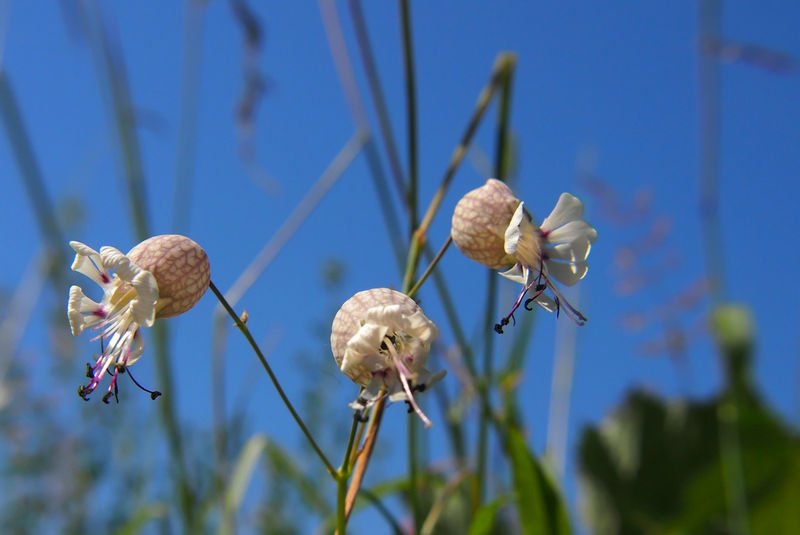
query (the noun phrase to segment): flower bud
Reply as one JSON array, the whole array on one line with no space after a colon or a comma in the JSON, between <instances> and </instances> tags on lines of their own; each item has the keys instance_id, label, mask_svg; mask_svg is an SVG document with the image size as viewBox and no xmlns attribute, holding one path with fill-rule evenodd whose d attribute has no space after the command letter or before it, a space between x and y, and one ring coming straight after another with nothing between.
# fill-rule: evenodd
<instances>
[{"instance_id":1,"label":"flower bud","mask_svg":"<svg viewBox=\"0 0 800 535\"><path fill-rule=\"evenodd\" d=\"M167 318L181 314L191 309L204 294L209 286L210 276L210 266L206 252L195 242L187 237L179 235L159 235L147 239L130 250L126 256L139 267L153 274L157 282L159 295L156 314L156 318Z\"/></svg>"},{"instance_id":2,"label":"flower bud","mask_svg":"<svg viewBox=\"0 0 800 535\"><path fill-rule=\"evenodd\" d=\"M504 247L506 230L520 202L506 184L496 179L488 179L484 185L466 194L456 205L452 219L452 238L458 249L466 256L492 269L507 269L516 263L514 256L507 253Z\"/></svg>"}]
</instances>

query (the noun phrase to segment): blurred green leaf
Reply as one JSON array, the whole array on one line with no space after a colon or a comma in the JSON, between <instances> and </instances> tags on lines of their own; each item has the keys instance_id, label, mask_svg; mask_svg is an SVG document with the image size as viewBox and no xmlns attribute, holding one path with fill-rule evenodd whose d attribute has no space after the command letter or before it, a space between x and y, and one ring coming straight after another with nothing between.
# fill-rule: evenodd
<instances>
[{"instance_id":1,"label":"blurred green leaf","mask_svg":"<svg viewBox=\"0 0 800 535\"><path fill-rule=\"evenodd\" d=\"M167 508L165 504L157 502L144 505L135 511L128 522L115 531L116 535L133 535L140 532L149 521L167 516Z\"/></svg>"},{"instance_id":2,"label":"blurred green leaf","mask_svg":"<svg viewBox=\"0 0 800 535\"><path fill-rule=\"evenodd\" d=\"M513 480L517 501L517 506L523 531L527 535L537 534L548 535L567 534L571 533L567 512L563 502L555 486L538 461L529 451L521 432L518 428L510 427L508 437L508 446L513 472Z\"/></svg>"},{"instance_id":3,"label":"blurred green leaf","mask_svg":"<svg viewBox=\"0 0 800 535\"><path fill-rule=\"evenodd\" d=\"M720 451L720 421L726 417L732 399L725 395L703 402L664 401L649 393L634 391L617 411L598 427L585 430L579 446L579 462L582 476L586 518L593 533L712 533L726 534L736 532L736 527L731 525ZM791 514L800 500L800 444L797 437L766 409L753 394L742 398L738 404L736 426L750 525L752 533L800 533L800 514Z\"/></svg>"},{"instance_id":4,"label":"blurred green leaf","mask_svg":"<svg viewBox=\"0 0 800 535\"><path fill-rule=\"evenodd\" d=\"M475 514L469 528L468 535L489 535L494 527L498 510L508 501L508 497L503 496L479 507Z\"/></svg>"},{"instance_id":5,"label":"blurred green leaf","mask_svg":"<svg viewBox=\"0 0 800 535\"><path fill-rule=\"evenodd\" d=\"M233 525L233 517L241 505L245 490L248 486L257 462L262 453L267 448L268 440L264 435L258 434L251 437L244 446L235 466L232 478L224 494L224 502L223 515L218 532L219 534L231 532Z\"/></svg>"}]
</instances>

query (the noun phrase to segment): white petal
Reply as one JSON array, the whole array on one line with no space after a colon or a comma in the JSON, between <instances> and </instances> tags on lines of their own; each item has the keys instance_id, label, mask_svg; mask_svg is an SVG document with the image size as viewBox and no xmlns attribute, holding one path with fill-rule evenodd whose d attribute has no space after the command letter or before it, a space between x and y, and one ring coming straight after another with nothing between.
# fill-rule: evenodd
<instances>
[{"instance_id":1,"label":"white petal","mask_svg":"<svg viewBox=\"0 0 800 535\"><path fill-rule=\"evenodd\" d=\"M87 328L101 321L102 317L91 315L84 314L92 312L102 309L101 305L86 297L81 288L73 285L70 289L68 303L68 318L73 336L77 336Z\"/></svg>"},{"instance_id":2,"label":"white petal","mask_svg":"<svg viewBox=\"0 0 800 535\"><path fill-rule=\"evenodd\" d=\"M549 260L545 262L549 274L558 281L569 286L573 285L583 278L586 274L588 270L587 264L583 261L571 263L558 262Z\"/></svg>"},{"instance_id":3,"label":"white petal","mask_svg":"<svg viewBox=\"0 0 800 535\"><path fill-rule=\"evenodd\" d=\"M409 315L407 308L397 304L372 307L368 310L365 318L366 322L385 326L388 332L394 332L403 331L427 345L438 335L438 330L434 323L429 320L419 308ZM382 335L377 346L382 342Z\"/></svg>"},{"instance_id":4,"label":"white petal","mask_svg":"<svg viewBox=\"0 0 800 535\"><path fill-rule=\"evenodd\" d=\"M105 267L113 269L120 279L131 284L136 291L137 297L131 303L131 312L135 321L140 325L150 327L155 321L155 304L158 299L158 287L154 276L150 272L140 268L118 250L112 247L104 246L101 250L101 256Z\"/></svg>"},{"instance_id":5,"label":"white petal","mask_svg":"<svg viewBox=\"0 0 800 535\"><path fill-rule=\"evenodd\" d=\"M553 259L562 260L570 262L584 261L588 257L591 247L591 242L581 238L569 243L564 243L554 246L548 247L545 252L548 259Z\"/></svg>"},{"instance_id":6,"label":"white petal","mask_svg":"<svg viewBox=\"0 0 800 535\"><path fill-rule=\"evenodd\" d=\"M355 410L361 410L371 406L380 398L383 387L383 379L380 377L374 377L364 389L360 393L358 399L349 404L350 407Z\"/></svg>"},{"instance_id":7,"label":"white petal","mask_svg":"<svg viewBox=\"0 0 800 535\"><path fill-rule=\"evenodd\" d=\"M547 241L552 244L561 243L570 243L577 240L587 240L591 243L595 241L597 237L597 231L586 222L582 220L575 221L571 221L551 231L547 236Z\"/></svg>"},{"instance_id":8,"label":"white petal","mask_svg":"<svg viewBox=\"0 0 800 535\"><path fill-rule=\"evenodd\" d=\"M417 379L414 381L414 385L424 387L425 391L437 383L443 378L444 378L447 372L446 370L441 370L436 372L432 372L426 369L419 372Z\"/></svg>"},{"instance_id":9,"label":"white petal","mask_svg":"<svg viewBox=\"0 0 800 535\"><path fill-rule=\"evenodd\" d=\"M524 203L520 202L515 211L506 229L504 246L505 252L513 256L516 252L519 241L522 235L522 226L524 215Z\"/></svg>"},{"instance_id":10,"label":"white petal","mask_svg":"<svg viewBox=\"0 0 800 535\"><path fill-rule=\"evenodd\" d=\"M71 269L86 276L102 287L104 287L110 282L111 277L104 267L101 257L95 250L80 242L75 241L71 241L70 245L76 253Z\"/></svg>"},{"instance_id":11,"label":"white petal","mask_svg":"<svg viewBox=\"0 0 800 535\"><path fill-rule=\"evenodd\" d=\"M545 294L541 294L540 296L536 298L534 302L541 307L547 311L551 313L557 311L557 306L555 302L552 298Z\"/></svg>"},{"instance_id":12,"label":"white petal","mask_svg":"<svg viewBox=\"0 0 800 535\"><path fill-rule=\"evenodd\" d=\"M527 285L530 271L529 268L523 266L519 263L518 263L508 270L504 272L498 273L502 276L515 282L525 285Z\"/></svg>"},{"instance_id":13,"label":"white petal","mask_svg":"<svg viewBox=\"0 0 800 535\"><path fill-rule=\"evenodd\" d=\"M582 219L583 211L583 204L579 199L566 192L561 194L557 203L550 215L541 223L541 228L549 231L557 228L570 221Z\"/></svg>"},{"instance_id":14,"label":"white petal","mask_svg":"<svg viewBox=\"0 0 800 535\"><path fill-rule=\"evenodd\" d=\"M148 271L142 270L133 278L132 283L137 293L137 298L131 302L131 312L136 322L140 325L148 327L152 326L155 320L155 304L158 299L158 289L155 277Z\"/></svg>"},{"instance_id":15,"label":"white petal","mask_svg":"<svg viewBox=\"0 0 800 535\"><path fill-rule=\"evenodd\" d=\"M388 330L386 326L378 325L371 323L365 323L359 330L348 342L341 365L341 370L349 376L349 372L354 372L358 366L362 366L367 355L375 354L379 352L381 344Z\"/></svg>"},{"instance_id":16,"label":"white petal","mask_svg":"<svg viewBox=\"0 0 800 535\"><path fill-rule=\"evenodd\" d=\"M144 343L144 338L139 330L136 330L133 336L133 343L125 363L126 366L129 366L135 363L140 358L143 353L145 344Z\"/></svg>"}]
</instances>

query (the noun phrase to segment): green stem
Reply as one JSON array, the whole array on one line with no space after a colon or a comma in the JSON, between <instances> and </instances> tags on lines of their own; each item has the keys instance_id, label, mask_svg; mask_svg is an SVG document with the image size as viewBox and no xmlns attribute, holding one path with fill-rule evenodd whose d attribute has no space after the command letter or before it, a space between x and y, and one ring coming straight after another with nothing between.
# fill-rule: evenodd
<instances>
[{"instance_id":1,"label":"green stem","mask_svg":"<svg viewBox=\"0 0 800 535\"><path fill-rule=\"evenodd\" d=\"M494 176L503 181L507 178L508 167L507 163L511 86L515 59L505 63L501 78L501 89L498 99L498 108L497 131ZM478 450L477 455L478 461L475 496L478 505L483 502L485 491L486 470L488 455L488 421L491 416L491 409L487 392L480 411L478 429ZM492 328L496 315L497 275L491 270L488 275L485 324L484 328L487 333L492 333ZM488 389L493 383L493 336L490 334L484 338L485 342L483 360L482 383Z\"/></svg>"},{"instance_id":2,"label":"green stem","mask_svg":"<svg viewBox=\"0 0 800 535\"><path fill-rule=\"evenodd\" d=\"M420 485L418 442L418 416L413 412L409 412L408 417L407 437L408 443L408 456L409 478L408 495L411 506L414 532L417 532L421 526L423 521L423 513L419 495Z\"/></svg>"},{"instance_id":3,"label":"green stem","mask_svg":"<svg viewBox=\"0 0 800 535\"><path fill-rule=\"evenodd\" d=\"M402 33L404 66L406 86L408 150L409 162L409 179L406 199L409 212L410 233L414 231L417 221L417 189L418 175L417 142L417 114L413 48L412 42L409 6L408 0L399 0Z\"/></svg>"},{"instance_id":4,"label":"green stem","mask_svg":"<svg viewBox=\"0 0 800 535\"><path fill-rule=\"evenodd\" d=\"M452 236L448 236L448 238L430 263L421 277L407 293L408 296L413 298L422 285L433 272L434 269L443 256L446 251L452 243Z\"/></svg>"},{"instance_id":5,"label":"green stem","mask_svg":"<svg viewBox=\"0 0 800 535\"><path fill-rule=\"evenodd\" d=\"M459 143L455 149L441 183L433 197L424 216L411 241L404 280L404 287L409 288L414 277L419 263L421 249L426 239L427 231L440 206L460 164L465 156L472 139L491 101L498 84L505 78L505 73L514 66L516 60L514 54L504 53L498 55L489 81L479 94L475 108Z\"/></svg>"},{"instance_id":6,"label":"green stem","mask_svg":"<svg viewBox=\"0 0 800 535\"><path fill-rule=\"evenodd\" d=\"M482 366L482 374L479 382L484 386L483 390L486 394L485 401L480 408L478 428L477 468L475 494L476 505L483 503L486 474L486 467L488 455L488 421L491 415L491 409L488 403L488 390L492 383L493 340L493 327L496 315L496 297L497 277L495 272L488 272L487 295L485 308L484 331L489 334L484 337L484 348Z\"/></svg>"},{"instance_id":7,"label":"green stem","mask_svg":"<svg viewBox=\"0 0 800 535\"><path fill-rule=\"evenodd\" d=\"M383 94L362 11L358 0L349 0L350 11L356 38L364 69L376 110L376 115L388 158L392 176L399 196L403 199L406 190L404 176L393 133L387 105Z\"/></svg>"},{"instance_id":8,"label":"green stem","mask_svg":"<svg viewBox=\"0 0 800 535\"><path fill-rule=\"evenodd\" d=\"M333 467L317 444L304 422L296 411L288 398L263 354L246 325L239 317L229 304L222 294L211 281L209 287L226 310L250 344L262 365L269 376L279 396L293 417L313 449L324 465L326 469L336 482L338 480L338 472Z\"/></svg>"},{"instance_id":9,"label":"green stem","mask_svg":"<svg viewBox=\"0 0 800 535\"><path fill-rule=\"evenodd\" d=\"M346 507L347 483L351 472L352 466L350 461L359 425L361 421L358 414L354 414L353 420L341 466L337 472L337 515L336 524L338 533L343 535L345 533L347 520Z\"/></svg>"}]
</instances>

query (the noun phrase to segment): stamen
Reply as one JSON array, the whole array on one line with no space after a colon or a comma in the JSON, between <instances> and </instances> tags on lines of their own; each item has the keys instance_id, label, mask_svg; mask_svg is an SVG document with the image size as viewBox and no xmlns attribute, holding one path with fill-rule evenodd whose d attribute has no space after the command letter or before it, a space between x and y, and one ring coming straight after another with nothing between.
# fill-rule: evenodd
<instances>
[{"instance_id":1,"label":"stamen","mask_svg":"<svg viewBox=\"0 0 800 535\"><path fill-rule=\"evenodd\" d=\"M547 285L553 295L557 308L557 317L563 303L563 305L567 316L581 326L585 324L588 321L586 317L572 305L569 302L552 282L546 274L544 276L547 280Z\"/></svg>"},{"instance_id":2,"label":"stamen","mask_svg":"<svg viewBox=\"0 0 800 535\"><path fill-rule=\"evenodd\" d=\"M123 366L122 370L127 372L128 375L135 385L144 391L150 393L151 400L154 400L163 394L161 392L154 390L152 391L142 386L132 375L129 368Z\"/></svg>"},{"instance_id":3,"label":"stamen","mask_svg":"<svg viewBox=\"0 0 800 535\"><path fill-rule=\"evenodd\" d=\"M397 373L407 397L407 401L423 422L426 427L428 428L432 427L432 423L417 404L414 399L412 390L408 382L407 376L411 376L412 374L404 364L398 355L393 343L388 338L384 338L396 367Z\"/></svg>"}]
</instances>

